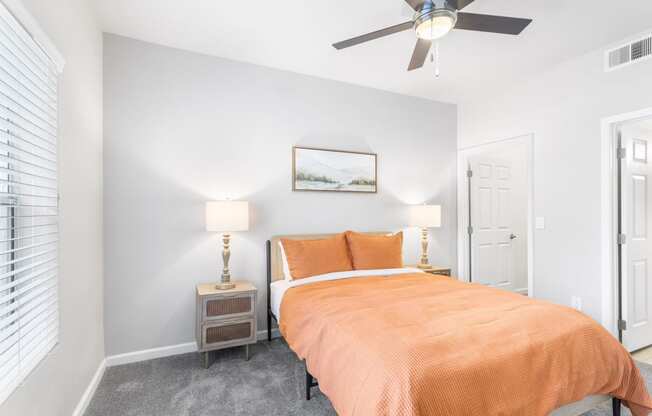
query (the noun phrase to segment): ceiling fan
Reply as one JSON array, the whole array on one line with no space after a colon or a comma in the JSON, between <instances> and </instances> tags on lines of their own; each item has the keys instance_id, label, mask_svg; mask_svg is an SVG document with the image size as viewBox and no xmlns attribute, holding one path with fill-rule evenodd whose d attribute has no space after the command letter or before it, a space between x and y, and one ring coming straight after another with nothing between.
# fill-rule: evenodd
<instances>
[{"instance_id":1,"label":"ceiling fan","mask_svg":"<svg viewBox=\"0 0 652 416\"><path fill-rule=\"evenodd\" d=\"M433 42L445 36L453 29L457 29L515 35L519 35L533 20L528 19L459 12L475 0L405 0L415 11L414 18L409 21L333 44L335 48L339 50L360 44L383 37L411 29L415 30L418 40L407 71L411 71L422 67L432 47Z\"/></svg>"}]
</instances>

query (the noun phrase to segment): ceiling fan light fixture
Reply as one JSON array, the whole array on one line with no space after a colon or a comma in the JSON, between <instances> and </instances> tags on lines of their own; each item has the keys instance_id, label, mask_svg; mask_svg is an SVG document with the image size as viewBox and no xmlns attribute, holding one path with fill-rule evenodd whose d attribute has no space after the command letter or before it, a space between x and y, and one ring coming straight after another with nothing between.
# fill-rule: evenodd
<instances>
[{"instance_id":1,"label":"ceiling fan light fixture","mask_svg":"<svg viewBox=\"0 0 652 416\"><path fill-rule=\"evenodd\" d=\"M426 40L434 40L442 38L450 32L455 26L457 22L457 14L455 11L447 9L439 9L424 13L415 20L415 29L418 38Z\"/></svg>"}]
</instances>

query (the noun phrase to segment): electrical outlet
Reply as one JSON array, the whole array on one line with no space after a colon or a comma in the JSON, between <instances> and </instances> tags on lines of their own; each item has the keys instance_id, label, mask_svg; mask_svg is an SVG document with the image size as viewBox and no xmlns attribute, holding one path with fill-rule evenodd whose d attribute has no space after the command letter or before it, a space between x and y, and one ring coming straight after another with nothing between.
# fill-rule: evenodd
<instances>
[{"instance_id":1,"label":"electrical outlet","mask_svg":"<svg viewBox=\"0 0 652 416\"><path fill-rule=\"evenodd\" d=\"M572 307L577 310L580 311L582 311L582 298L577 296L573 296L572 299Z\"/></svg>"}]
</instances>

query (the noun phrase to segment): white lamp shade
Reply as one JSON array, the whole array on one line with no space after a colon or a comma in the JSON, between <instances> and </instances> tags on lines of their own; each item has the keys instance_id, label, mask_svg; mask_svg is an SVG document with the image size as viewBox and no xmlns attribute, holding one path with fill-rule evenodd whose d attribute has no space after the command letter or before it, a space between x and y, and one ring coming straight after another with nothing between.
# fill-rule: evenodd
<instances>
[{"instance_id":1,"label":"white lamp shade","mask_svg":"<svg viewBox=\"0 0 652 416\"><path fill-rule=\"evenodd\" d=\"M441 227L441 206L437 205L419 205L417 206L412 206L412 212L411 225L422 228L436 228Z\"/></svg>"},{"instance_id":2,"label":"white lamp shade","mask_svg":"<svg viewBox=\"0 0 652 416\"><path fill-rule=\"evenodd\" d=\"M226 232L247 231L249 228L249 203L244 201L212 201L206 203L206 230L212 232Z\"/></svg>"}]
</instances>

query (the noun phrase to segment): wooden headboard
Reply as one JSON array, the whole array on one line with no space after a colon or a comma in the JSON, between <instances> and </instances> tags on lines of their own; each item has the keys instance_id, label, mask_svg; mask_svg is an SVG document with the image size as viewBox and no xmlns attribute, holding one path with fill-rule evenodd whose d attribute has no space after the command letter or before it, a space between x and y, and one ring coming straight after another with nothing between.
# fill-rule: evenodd
<instances>
[{"instance_id":1,"label":"wooden headboard","mask_svg":"<svg viewBox=\"0 0 652 416\"><path fill-rule=\"evenodd\" d=\"M312 234L310 235L294 235L274 236L269 241L269 262L268 266L269 268L268 272L271 276L270 283L273 282L284 279L282 259L279 242L283 238L297 240L312 240L329 238L338 234ZM391 233L389 232L364 232L364 234L375 235L386 235Z\"/></svg>"}]
</instances>

